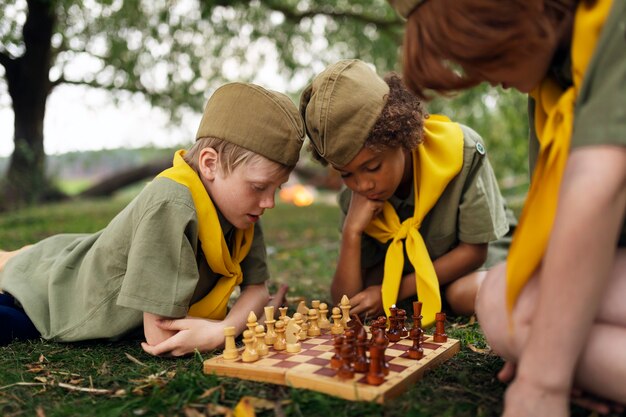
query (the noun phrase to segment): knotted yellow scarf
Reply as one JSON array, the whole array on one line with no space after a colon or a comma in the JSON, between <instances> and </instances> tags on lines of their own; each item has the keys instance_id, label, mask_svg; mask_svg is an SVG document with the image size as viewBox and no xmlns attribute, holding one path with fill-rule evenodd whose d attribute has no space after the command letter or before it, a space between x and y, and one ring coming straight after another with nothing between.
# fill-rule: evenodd
<instances>
[{"instance_id":1,"label":"knotted yellow scarf","mask_svg":"<svg viewBox=\"0 0 626 417\"><path fill-rule=\"evenodd\" d=\"M424 133L424 141L412 152L415 205L413 217L407 219L401 223L391 203L385 202L382 212L369 224L364 232L383 243L392 240L386 254L384 269L384 276L381 290L383 304L386 314L390 316L389 307L396 303L401 281L404 262L403 241L405 241L408 257L415 270L416 286L419 297L423 304L423 325L428 326L434 322L436 313L441 310L441 300L438 280L424 241L419 231L423 219L437 201L450 181L460 172L463 164L463 132L458 124L452 122L445 116L432 115L425 120Z\"/></svg>"},{"instance_id":2,"label":"knotted yellow scarf","mask_svg":"<svg viewBox=\"0 0 626 417\"><path fill-rule=\"evenodd\" d=\"M240 263L249 252L254 233L254 227L252 226L245 230L236 229L234 239L232 257L220 225L216 210L203 184L197 174L183 159L184 150L179 150L174 154L173 167L162 172L157 176L168 178L186 187L190 190L197 214L198 219L199 237L201 247L210 268L214 272L222 275L213 289L203 298L190 307L188 314L192 316L213 319L222 319L226 316L228 300L235 287L241 283L243 276Z\"/></svg>"},{"instance_id":3,"label":"knotted yellow scarf","mask_svg":"<svg viewBox=\"0 0 626 417\"><path fill-rule=\"evenodd\" d=\"M552 78L545 78L530 95L536 100L535 119L535 127L540 145L540 150L528 196L511 246L507 263L507 307L511 313L516 300L523 287L539 266L547 247L557 208L559 189L569 152L574 116L575 101L589 62L591 58L612 4L612 0L598 0L591 7L584 1L580 1L575 15L571 50L573 86L563 92Z\"/></svg>"}]
</instances>

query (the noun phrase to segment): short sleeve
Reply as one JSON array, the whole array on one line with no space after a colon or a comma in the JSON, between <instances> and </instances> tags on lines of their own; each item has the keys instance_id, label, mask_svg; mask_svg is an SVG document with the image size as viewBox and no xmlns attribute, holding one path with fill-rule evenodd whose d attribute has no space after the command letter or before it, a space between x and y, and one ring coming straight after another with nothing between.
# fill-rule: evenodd
<instances>
[{"instance_id":1,"label":"short sleeve","mask_svg":"<svg viewBox=\"0 0 626 417\"><path fill-rule=\"evenodd\" d=\"M487 157L485 148L478 134L469 128L463 127L466 138L466 152L474 152L474 161L473 171L468 175L459 207L459 214L458 235L460 240L466 243L476 244L487 243L503 236L509 229L504 203L492 168Z\"/></svg>"},{"instance_id":2,"label":"short sleeve","mask_svg":"<svg viewBox=\"0 0 626 417\"><path fill-rule=\"evenodd\" d=\"M127 268L117 301L118 305L167 317L182 317L186 315L190 301L199 278L199 274L194 252L190 241L197 238L197 218L194 208L176 201L159 202L147 210L139 221L132 235L128 256Z\"/></svg>"},{"instance_id":3,"label":"short sleeve","mask_svg":"<svg viewBox=\"0 0 626 417\"><path fill-rule=\"evenodd\" d=\"M243 278L242 285L259 284L266 281L269 277L269 273L267 265L267 254L262 227L261 227L260 223L256 223L255 228L253 241L250 250L248 254L241 263Z\"/></svg>"},{"instance_id":4,"label":"short sleeve","mask_svg":"<svg viewBox=\"0 0 626 417\"><path fill-rule=\"evenodd\" d=\"M615 1L593 57L585 76L577 101L574 122L574 127L571 146L573 148L582 146L608 144L626 146L626 11L626 1Z\"/></svg>"}]
</instances>

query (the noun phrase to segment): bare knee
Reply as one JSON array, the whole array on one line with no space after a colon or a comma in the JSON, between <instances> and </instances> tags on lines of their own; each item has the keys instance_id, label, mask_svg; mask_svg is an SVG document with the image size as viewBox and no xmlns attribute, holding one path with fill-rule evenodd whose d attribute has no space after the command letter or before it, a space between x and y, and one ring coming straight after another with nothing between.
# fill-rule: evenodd
<instances>
[{"instance_id":1,"label":"bare knee","mask_svg":"<svg viewBox=\"0 0 626 417\"><path fill-rule=\"evenodd\" d=\"M487 273L486 271L476 271L465 276L451 283L447 288L445 293L446 299L450 305L451 308L456 314L469 316L475 313L475 303L478 290Z\"/></svg>"}]
</instances>

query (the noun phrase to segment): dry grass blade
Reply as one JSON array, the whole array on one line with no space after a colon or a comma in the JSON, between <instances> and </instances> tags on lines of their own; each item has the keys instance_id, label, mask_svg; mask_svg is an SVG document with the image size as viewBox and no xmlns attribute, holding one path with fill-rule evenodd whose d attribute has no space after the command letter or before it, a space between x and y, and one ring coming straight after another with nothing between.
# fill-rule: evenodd
<instances>
[{"instance_id":1,"label":"dry grass blade","mask_svg":"<svg viewBox=\"0 0 626 417\"><path fill-rule=\"evenodd\" d=\"M141 366L145 367L149 366L144 363L140 361L131 355L125 352L125 356L130 360L135 363Z\"/></svg>"}]
</instances>

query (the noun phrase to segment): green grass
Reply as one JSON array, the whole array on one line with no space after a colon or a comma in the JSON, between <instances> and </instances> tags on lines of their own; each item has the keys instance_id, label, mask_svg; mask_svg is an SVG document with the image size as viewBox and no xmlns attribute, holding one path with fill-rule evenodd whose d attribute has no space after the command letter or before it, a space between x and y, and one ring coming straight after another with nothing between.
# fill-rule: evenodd
<instances>
[{"instance_id":1,"label":"green grass","mask_svg":"<svg viewBox=\"0 0 626 417\"><path fill-rule=\"evenodd\" d=\"M218 405L233 409L243 395L267 399L273 408L257 409L257 415L320 416L498 416L502 409L502 398L505 386L494 378L502 362L497 356L473 351L469 347L483 349L487 347L478 325L462 318L453 318L447 334L462 341L461 352L443 365L427 373L422 381L409 387L403 395L386 405L346 401L311 391L205 375L201 371L202 361L212 355L207 353L180 359L155 358L143 353L138 342L63 344L40 341L13 343L0 349L0 416L10 416L208 416ZM264 215L264 228L270 255L269 259L273 282L290 284L290 295L329 300L328 290L338 251L338 208L330 205L317 204L303 209L281 204ZM130 200L132 192L113 199L65 202L0 215L0 248L13 249L59 232L91 232L101 229ZM574 415L587 415L583 410L574 410ZM87 391L75 391L70 387L80 387Z\"/></svg>"}]
</instances>

